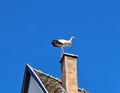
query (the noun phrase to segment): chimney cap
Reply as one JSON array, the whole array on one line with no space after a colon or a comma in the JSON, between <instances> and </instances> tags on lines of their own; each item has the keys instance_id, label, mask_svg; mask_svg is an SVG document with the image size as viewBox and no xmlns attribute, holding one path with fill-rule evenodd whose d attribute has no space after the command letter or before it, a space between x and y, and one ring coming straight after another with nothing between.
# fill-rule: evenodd
<instances>
[{"instance_id":1,"label":"chimney cap","mask_svg":"<svg viewBox=\"0 0 120 93\"><path fill-rule=\"evenodd\" d=\"M60 59L60 64L61 62L65 55L66 56L73 57L74 58L78 58L78 55L67 53L63 53L61 58Z\"/></svg>"}]
</instances>

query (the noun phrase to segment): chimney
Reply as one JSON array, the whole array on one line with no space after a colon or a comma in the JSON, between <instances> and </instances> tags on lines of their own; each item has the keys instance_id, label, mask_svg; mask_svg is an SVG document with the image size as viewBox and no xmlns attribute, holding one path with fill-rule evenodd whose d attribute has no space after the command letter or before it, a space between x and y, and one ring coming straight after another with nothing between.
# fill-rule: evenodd
<instances>
[{"instance_id":1,"label":"chimney","mask_svg":"<svg viewBox=\"0 0 120 93\"><path fill-rule=\"evenodd\" d=\"M60 59L61 66L62 80L62 85L65 89L67 92L68 93L78 93L78 89L77 74L77 64L76 66L77 62L77 55L69 54L68 53L64 53L62 56L61 61Z\"/></svg>"}]
</instances>

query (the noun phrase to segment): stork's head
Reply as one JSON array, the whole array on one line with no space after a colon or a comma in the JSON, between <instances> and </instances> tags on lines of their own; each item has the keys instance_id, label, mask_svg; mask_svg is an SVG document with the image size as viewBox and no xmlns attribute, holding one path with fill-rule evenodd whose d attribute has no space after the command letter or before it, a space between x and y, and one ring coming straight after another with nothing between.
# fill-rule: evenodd
<instances>
[{"instance_id":1,"label":"stork's head","mask_svg":"<svg viewBox=\"0 0 120 93\"><path fill-rule=\"evenodd\" d=\"M73 35L70 39L70 41L73 41L75 38Z\"/></svg>"}]
</instances>

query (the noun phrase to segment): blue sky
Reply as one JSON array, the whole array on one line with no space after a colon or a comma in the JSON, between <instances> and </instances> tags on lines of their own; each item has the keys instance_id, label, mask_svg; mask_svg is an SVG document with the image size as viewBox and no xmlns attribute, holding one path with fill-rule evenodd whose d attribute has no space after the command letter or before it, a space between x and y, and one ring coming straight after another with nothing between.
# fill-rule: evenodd
<instances>
[{"instance_id":1,"label":"blue sky","mask_svg":"<svg viewBox=\"0 0 120 93\"><path fill-rule=\"evenodd\" d=\"M51 44L51 40L61 38L68 39L72 36L76 37L71 48L65 48L65 52L76 54L78 55L78 81L79 87L84 88L91 93L120 93L120 4L119 0L102 0L98 1L94 0L72 0L74 1L68 0L50 0L52 1L42 0L1 0L0 3L0 75L1 73L0 80L0 86L1 92L8 93L8 92L13 93L20 93L22 85L23 76L26 63L30 64L33 67L53 76L61 79L60 70L60 62L59 64L60 56L60 48L54 48Z\"/></svg>"}]
</instances>

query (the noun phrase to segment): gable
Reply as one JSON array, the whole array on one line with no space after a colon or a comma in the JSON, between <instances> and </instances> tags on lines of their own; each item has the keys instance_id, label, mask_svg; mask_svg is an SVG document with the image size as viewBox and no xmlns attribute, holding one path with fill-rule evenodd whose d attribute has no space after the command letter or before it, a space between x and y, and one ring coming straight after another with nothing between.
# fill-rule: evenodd
<instances>
[{"instance_id":1,"label":"gable","mask_svg":"<svg viewBox=\"0 0 120 93\"><path fill-rule=\"evenodd\" d=\"M21 92L22 93L48 93L48 92L44 86L39 78L30 66L27 64L25 70L24 78ZM33 92L33 91L34 91L35 92Z\"/></svg>"}]
</instances>

